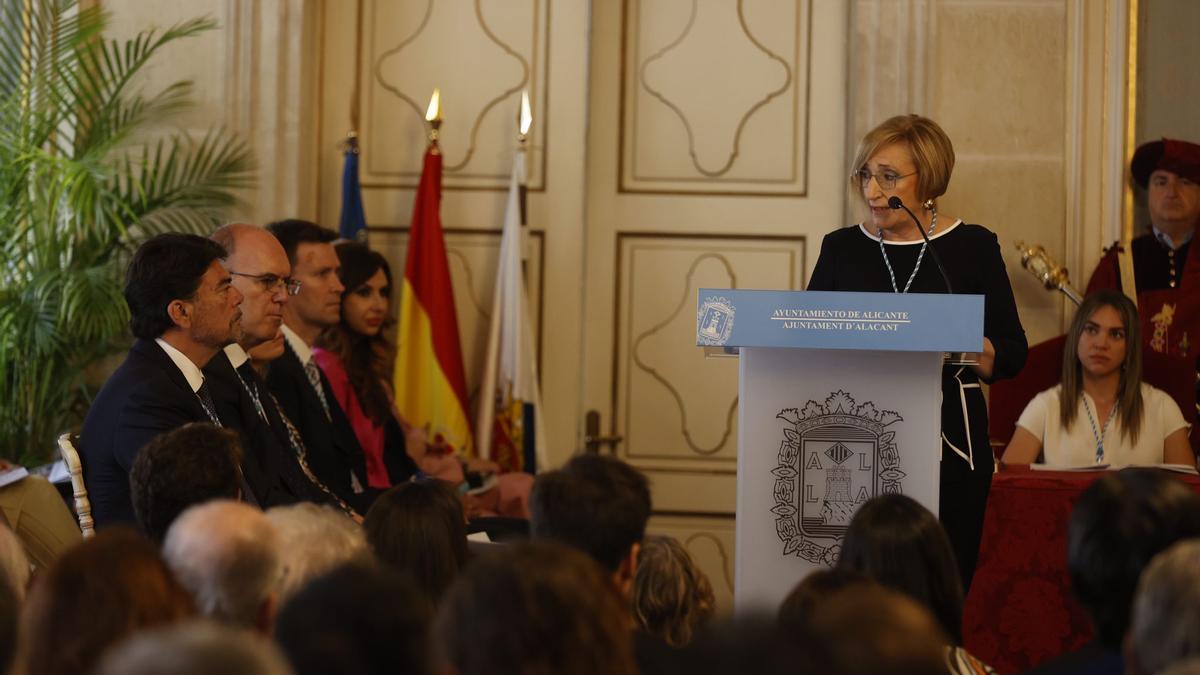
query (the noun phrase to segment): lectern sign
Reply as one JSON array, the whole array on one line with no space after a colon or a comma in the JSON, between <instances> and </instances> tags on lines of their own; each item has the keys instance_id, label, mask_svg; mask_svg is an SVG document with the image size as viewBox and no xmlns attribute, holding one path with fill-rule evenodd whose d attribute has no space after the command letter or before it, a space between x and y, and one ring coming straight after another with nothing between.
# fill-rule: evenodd
<instances>
[{"instance_id":1,"label":"lectern sign","mask_svg":"<svg viewBox=\"0 0 1200 675\"><path fill-rule=\"evenodd\" d=\"M832 565L836 562L842 536L859 505L876 495L902 492L901 481L904 477L894 431L886 430L889 425L903 420L895 411L881 411L870 401L859 404L845 391L836 391L821 403L810 400L803 409L790 408L780 411L776 418L782 421L782 439L778 455L778 463L773 470L775 528L785 556L793 555L813 563Z\"/></svg>"},{"instance_id":2,"label":"lectern sign","mask_svg":"<svg viewBox=\"0 0 1200 675\"><path fill-rule=\"evenodd\" d=\"M717 346L739 353L738 484L736 524L735 601L738 609L775 607L798 581L812 570L836 564L847 527L858 507L876 495L902 492L937 513L939 496L941 376L944 352L982 351L983 300L982 296L701 289L697 301L696 344Z\"/></svg>"}]
</instances>

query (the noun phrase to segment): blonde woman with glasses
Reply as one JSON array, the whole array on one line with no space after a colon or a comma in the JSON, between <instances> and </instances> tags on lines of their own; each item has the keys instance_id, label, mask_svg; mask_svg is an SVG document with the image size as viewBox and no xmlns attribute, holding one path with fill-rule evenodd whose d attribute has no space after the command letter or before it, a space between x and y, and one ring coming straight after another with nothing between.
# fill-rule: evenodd
<instances>
[{"instance_id":1,"label":"blonde woman with glasses","mask_svg":"<svg viewBox=\"0 0 1200 675\"><path fill-rule=\"evenodd\" d=\"M1025 363L1028 347L995 233L938 211L938 200L948 189L955 158L951 140L934 121L914 114L890 118L866 134L858 146L849 183L869 214L862 223L827 234L807 290L901 293L944 293L977 294L985 297L984 348L972 365L946 365L942 374L940 516L957 558L964 587L968 587L975 567L984 513L994 466L988 435L987 409L979 383L1016 376ZM918 220L930 239L926 243L914 220Z\"/></svg>"}]
</instances>

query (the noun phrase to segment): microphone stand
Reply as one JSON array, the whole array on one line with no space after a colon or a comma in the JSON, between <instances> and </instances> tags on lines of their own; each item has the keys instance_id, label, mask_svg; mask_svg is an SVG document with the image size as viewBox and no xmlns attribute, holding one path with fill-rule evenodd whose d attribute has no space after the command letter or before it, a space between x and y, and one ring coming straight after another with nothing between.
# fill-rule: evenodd
<instances>
[{"instance_id":1,"label":"microphone stand","mask_svg":"<svg viewBox=\"0 0 1200 675\"><path fill-rule=\"evenodd\" d=\"M911 217L924 241L928 247L934 261L938 268L947 289L948 294L954 294L951 282L938 253L936 249L932 244L920 221L910 209L903 204L902 200L899 197L893 196L888 199L888 206L893 209L902 209Z\"/></svg>"}]
</instances>

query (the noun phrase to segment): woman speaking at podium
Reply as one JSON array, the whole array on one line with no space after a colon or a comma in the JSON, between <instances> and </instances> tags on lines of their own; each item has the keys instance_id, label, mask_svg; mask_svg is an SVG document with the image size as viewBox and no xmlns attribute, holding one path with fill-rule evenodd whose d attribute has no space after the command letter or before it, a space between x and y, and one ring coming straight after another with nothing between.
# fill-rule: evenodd
<instances>
[{"instance_id":1,"label":"woman speaking at podium","mask_svg":"<svg viewBox=\"0 0 1200 675\"><path fill-rule=\"evenodd\" d=\"M849 182L869 210L869 217L858 225L827 234L807 290L903 293L948 293L977 294L985 296L984 350L971 365L947 364L942 373L940 516L951 541L966 589L974 572L988 493L994 468L988 433L987 409L979 383L1016 376L1024 364L1028 347L995 233L937 211L937 199L946 193L955 161L952 143L936 122L918 115L893 116L866 134L859 144ZM926 242L915 220L929 237Z\"/></svg>"}]
</instances>

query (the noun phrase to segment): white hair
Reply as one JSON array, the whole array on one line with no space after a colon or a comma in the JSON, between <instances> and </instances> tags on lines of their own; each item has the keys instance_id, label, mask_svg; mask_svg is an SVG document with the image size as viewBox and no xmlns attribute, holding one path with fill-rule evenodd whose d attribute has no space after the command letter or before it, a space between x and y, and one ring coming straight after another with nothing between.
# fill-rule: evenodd
<instances>
[{"instance_id":1,"label":"white hair","mask_svg":"<svg viewBox=\"0 0 1200 675\"><path fill-rule=\"evenodd\" d=\"M342 564L368 554L368 547L362 527L340 512L330 507L307 503L269 508L266 514L280 536L286 572L279 588L281 602L287 599L312 579Z\"/></svg>"},{"instance_id":2,"label":"white hair","mask_svg":"<svg viewBox=\"0 0 1200 675\"><path fill-rule=\"evenodd\" d=\"M279 648L267 639L247 631L197 620L139 633L121 644L108 654L98 671L99 675L207 675L211 673L226 675L292 675L293 671Z\"/></svg>"},{"instance_id":3,"label":"white hair","mask_svg":"<svg viewBox=\"0 0 1200 675\"><path fill-rule=\"evenodd\" d=\"M279 537L271 523L259 510L240 502L217 500L190 507L181 514L170 527L163 544L163 557L182 585L191 592L201 613L221 621L245 627L256 626L263 603L276 592L282 570Z\"/></svg>"},{"instance_id":4,"label":"white hair","mask_svg":"<svg viewBox=\"0 0 1200 675\"><path fill-rule=\"evenodd\" d=\"M23 603L28 586L31 572L30 564L23 545L13 531L6 525L0 523L0 578L10 585L19 603Z\"/></svg>"},{"instance_id":5,"label":"white hair","mask_svg":"<svg viewBox=\"0 0 1200 675\"><path fill-rule=\"evenodd\" d=\"M1179 542L1157 555L1145 569L1140 578L1134 600L1130 624L1132 660L1137 672L1143 675L1155 674L1178 662L1200 655L1200 552L1200 540L1192 539Z\"/></svg>"}]
</instances>

